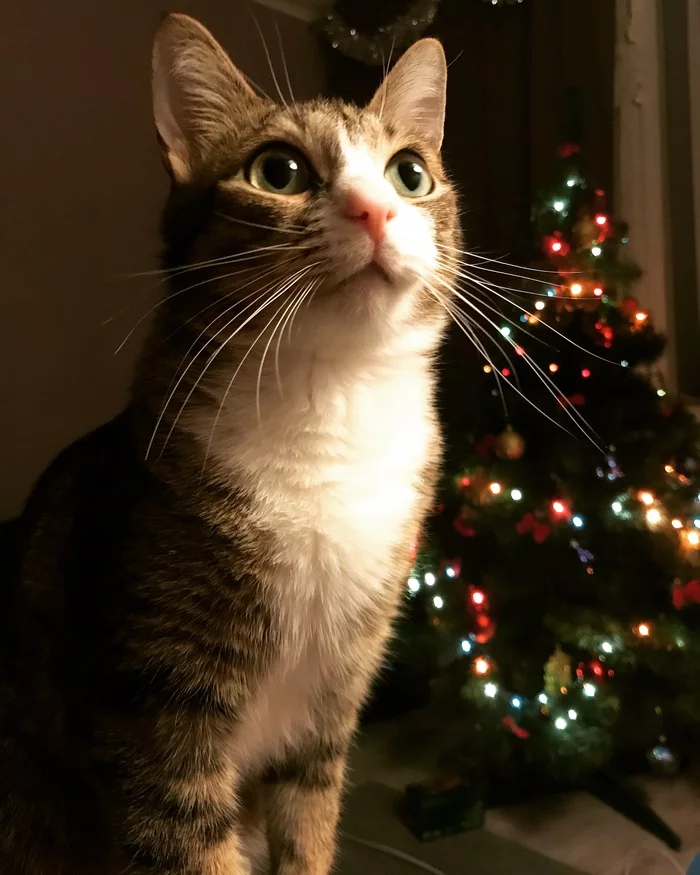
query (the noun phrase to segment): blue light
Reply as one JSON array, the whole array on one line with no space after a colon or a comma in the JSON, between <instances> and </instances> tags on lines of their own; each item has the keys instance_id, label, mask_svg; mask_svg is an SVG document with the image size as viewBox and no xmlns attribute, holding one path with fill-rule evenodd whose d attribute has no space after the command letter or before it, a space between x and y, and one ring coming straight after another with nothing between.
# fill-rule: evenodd
<instances>
[{"instance_id":1,"label":"blue light","mask_svg":"<svg viewBox=\"0 0 700 875\"><path fill-rule=\"evenodd\" d=\"M515 709L522 709L523 702L521 698L517 696L513 696L510 701L510 705Z\"/></svg>"},{"instance_id":2,"label":"blue light","mask_svg":"<svg viewBox=\"0 0 700 875\"><path fill-rule=\"evenodd\" d=\"M450 578L454 578L456 576L456 572L454 568L450 566L448 566L445 571L446 575Z\"/></svg>"},{"instance_id":3,"label":"blue light","mask_svg":"<svg viewBox=\"0 0 700 875\"><path fill-rule=\"evenodd\" d=\"M464 638L461 642L461 648L463 652L467 654L472 651L472 645L470 641Z\"/></svg>"},{"instance_id":4,"label":"blue light","mask_svg":"<svg viewBox=\"0 0 700 875\"><path fill-rule=\"evenodd\" d=\"M555 297L556 295L556 290L553 288L551 288L547 290L547 295L550 297Z\"/></svg>"},{"instance_id":5,"label":"blue light","mask_svg":"<svg viewBox=\"0 0 700 875\"><path fill-rule=\"evenodd\" d=\"M576 515L572 517L572 524L577 528L581 528L584 526L584 522L583 518L577 515Z\"/></svg>"}]
</instances>

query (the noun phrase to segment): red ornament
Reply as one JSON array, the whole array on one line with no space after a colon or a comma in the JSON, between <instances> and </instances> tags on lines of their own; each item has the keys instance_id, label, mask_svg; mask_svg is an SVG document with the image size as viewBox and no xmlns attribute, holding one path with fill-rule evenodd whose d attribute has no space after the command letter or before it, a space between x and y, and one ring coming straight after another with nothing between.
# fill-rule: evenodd
<instances>
[{"instance_id":1,"label":"red ornament","mask_svg":"<svg viewBox=\"0 0 700 875\"><path fill-rule=\"evenodd\" d=\"M685 584L675 584L672 590L672 599L674 607L679 611L690 604L696 604L700 603L700 581L692 580Z\"/></svg>"}]
</instances>

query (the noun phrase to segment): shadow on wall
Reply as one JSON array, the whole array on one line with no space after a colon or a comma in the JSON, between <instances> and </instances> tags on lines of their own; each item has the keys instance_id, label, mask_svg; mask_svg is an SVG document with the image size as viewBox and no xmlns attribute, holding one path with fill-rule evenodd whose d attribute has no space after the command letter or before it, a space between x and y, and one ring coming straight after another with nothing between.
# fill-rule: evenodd
<instances>
[{"instance_id":1,"label":"shadow on wall","mask_svg":"<svg viewBox=\"0 0 700 875\"><path fill-rule=\"evenodd\" d=\"M158 218L167 189L151 119L150 92L150 47L163 5L152 0L125 0L119 4L77 0L50 5L34 0L10 0L4 6L0 43L3 125L0 186L6 219L0 239L4 291L0 327L0 411L0 520L18 513L36 477L63 446L112 416L123 406L133 363L144 325L116 357L113 351L160 294L155 280L127 276L156 267ZM238 64L271 94L273 87L262 45L250 11L254 7L277 67L282 64L273 20L277 19L296 97L311 97L323 91L322 61L306 24L257 6L225 0L192 0L178 4L178 10L197 17L214 32Z\"/></svg>"}]
</instances>

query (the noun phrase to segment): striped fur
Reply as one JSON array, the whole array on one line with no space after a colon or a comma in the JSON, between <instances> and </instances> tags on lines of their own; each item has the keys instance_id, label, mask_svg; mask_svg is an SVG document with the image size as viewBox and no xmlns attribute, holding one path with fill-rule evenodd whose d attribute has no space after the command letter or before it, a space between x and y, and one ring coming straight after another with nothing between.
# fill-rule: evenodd
<instances>
[{"instance_id":1,"label":"striped fur","mask_svg":"<svg viewBox=\"0 0 700 875\"><path fill-rule=\"evenodd\" d=\"M210 35L190 18L170 16L156 40L154 90L158 133L173 185L162 223L169 288L138 366L130 406L121 416L66 450L40 479L23 516L23 559L19 576L7 593L8 626L0 680L0 875L252 875L252 837L265 837L266 871L279 875L329 875L346 761L358 714L383 655L409 567L409 548L431 503L441 447L433 400L433 364L444 325L443 312L427 289L448 281L434 242L458 246L456 199L438 157L444 107L444 56L435 41L423 41L400 61L367 109L321 100L285 107L257 98ZM246 180L244 167L264 143L289 142L307 156L317 180L308 192L288 197L258 191ZM360 181L394 203L395 216L373 263L367 235L343 215L343 200ZM383 178L387 161L402 148L419 152L435 181L434 192L414 202L400 198ZM267 294L246 312L248 294Z\"/></svg>"}]
</instances>

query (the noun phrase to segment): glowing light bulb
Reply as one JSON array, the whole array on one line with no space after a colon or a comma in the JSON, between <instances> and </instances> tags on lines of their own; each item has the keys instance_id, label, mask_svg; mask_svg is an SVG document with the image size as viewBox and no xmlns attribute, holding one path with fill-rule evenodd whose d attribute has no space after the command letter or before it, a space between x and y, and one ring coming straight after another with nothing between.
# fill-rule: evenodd
<instances>
[{"instance_id":1,"label":"glowing light bulb","mask_svg":"<svg viewBox=\"0 0 700 875\"><path fill-rule=\"evenodd\" d=\"M638 497L641 502L648 506L654 504L654 498L653 494L647 491L643 491L638 493Z\"/></svg>"},{"instance_id":2,"label":"glowing light bulb","mask_svg":"<svg viewBox=\"0 0 700 875\"><path fill-rule=\"evenodd\" d=\"M555 297L557 293L555 288L551 288L547 290L547 296L550 297Z\"/></svg>"},{"instance_id":3,"label":"glowing light bulb","mask_svg":"<svg viewBox=\"0 0 700 875\"><path fill-rule=\"evenodd\" d=\"M661 512L656 508L652 508L647 511L646 516L647 522L652 525L656 525L661 522Z\"/></svg>"},{"instance_id":4,"label":"glowing light bulb","mask_svg":"<svg viewBox=\"0 0 700 875\"><path fill-rule=\"evenodd\" d=\"M590 369L586 368L583 368L581 372L581 376L586 379L590 377L591 373Z\"/></svg>"},{"instance_id":5,"label":"glowing light bulb","mask_svg":"<svg viewBox=\"0 0 700 875\"><path fill-rule=\"evenodd\" d=\"M548 696L544 693L540 693L538 697L538 701L545 706L548 702Z\"/></svg>"},{"instance_id":6,"label":"glowing light bulb","mask_svg":"<svg viewBox=\"0 0 700 875\"><path fill-rule=\"evenodd\" d=\"M454 568L450 566L447 566L445 570L446 576L450 578L454 578L456 576L456 572Z\"/></svg>"},{"instance_id":7,"label":"glowing light bulb","mask_svg":"<svg viewBox=\"0 0 700 875\"><path fill-rule=\"evenodd\" d=\"M612 643L608 641L604 641L603 643L602 641L601 647L602 651L607 654L611 654L613 651L613 647Z\"/></svg>"},{"instance_id":8,"label":"glowing light bulb","mask_svg":"<svg viewBox=\"0 0 700 875\"><path fill-rule=\"evenodd\" d=\"M564 730L568 724L566 719L562 717L558 717L555 721L554 725L556 729L560 730Z\"/></svg>"},{"instance_id":9,"label":"glowing light bulb","mask_svg":"<svg viewBox=\"0 0 700 875\"><path fill-rule=\"evenodd\" d=\"M583 692L586 697L591 698L595 697L596 693L596 688L594 684L590 683L585 683L583 686Z\"/></svg>"},{"instance_id":10,"label":"glowing light bulb","mask_svg":"<svg viewBox=\"0 0 700 875\"><path fill-rule=\"evenodd\" d=\"M485 594L479 590L475 590L471 595L471 599L474 604L478 606L483 605L485 601Z\"/></svg>"},{"instance_id":11,"label":"glowing light bulb","mask_svg":"<svg viewBox=\"0 0 700 875\"><path fill-rule=\"evenodd\" d=\"M435 596L433 600L433 603L436 609L441 609L444 607L444 601L442 597L440 596Z\"/></svg>"},{"instance_id":12,"label":"glowing light bulb","mask_svg":"<svg viewBox=\"0 0 700 875\"><path fill-rule=\"evenodd\" d=\"M593 294L597 297L602 297L602 296L604 292L602 288L600 287L595 287L593 291Z\"/></svg>"},{"instance_id":13,"label":"glowing light bulb","mask_svg":"<svg viewBox=\"0 0 700 875\"><path fill-rule=\"evenodd\" d=\"M665 397L667 393L666 392L663 388L659 388L658 390L657 388L657 395L660 397Z\"/></svg>"},{"instance_id":14,"label":"glowing light bulb","mask_svg":"<svg viewBox=\"0 0 700 875\"><path fill-rule=\"evenodd\" d=\"M501 334L506 337L510 336L511 332L511 328L508 326L502 326L500 329Z\"/></svg>"},{"instance_id":15,"label":"glowing light bulb","mask_svg":"<svg viewBox=\"0 0 700 875\"><path fill-rule=\"evenodd\" d=\"M492 482L489 486L489 490L493 495L497 495L501 493L502 487L500 483L496 482Z\"/></svg>"},{"instance_id":16,"label":"glowing light bulb","mask_svg":"<svg viewBox=\"0 0 700 875\"><path fill-rule=\"evenodd\" d=\"M491 366L487 364L488 365L484 365L483 368L484 373L488 373L487 374L492 372L492 368Z\"/></svg>"},{"instance_id":17,"label":"glowing light bulb","mask_svg":"<svg viewBox=\"0 0 700 875\"><path fill-rule=\"evenodd\" d=\"M577 710L571 709L568 711L568 715L571 720L574 721L577 719L578 715L576 711Z\"/></svg>"},{"instance_id":18,"label":"glowing light bulb","mask_svg":"<svg viewBox=\"0 0 700 875\"><path fill-rule=\"evenodd\" d=\"M519 501L522 499L523 495L520 489L513 489L511 492L511 498L515 501Z\"/></svg>"},{"instance_id":19,"label":"glowing light bulb","mask_svg":"<svg viewBox=\"0 0 700 875\"><path fill-rule=\"evenodd\" d=\"M567 187L571 188L575 186L576 184L576 179L572 177L571 177L566 180L566 183Z\"/></svg>"},{"instance_id":20,"label":"glowing light bulb","mask_svg":"<svg viewBox=\"0 0 700 875\"><path fill-rule=\"evenodd\" d=\"M696 531L692 531L687 534L687 539L688 543L692 546L698 546L700 543L700 534Z\"/></svg>"},{"instance_id":21,"label":"glowing light bulb","mask_svg":"<svg viewBox=\"0 0 700 875\"><path fill-rule=\"evenodd\" d=\"M554 241L551 245L551 250L556 253L557 252L561 251L562 247L562 243L559 241Z\"/></svg>"},{"instance_id":22,"label":"glowing light bulb","mask_svg":"<svg viewBox=\"0 0 700 875\"><path fill-rule=\"evenodd\" d=\"M641 623L637 628L637 632L640 637L649 637L651 633L650 626L646 623Z\"/></svg>"},{"instance_id":23,"label":"glowing light bulb","mask_svg":"<svg viewBox=\"0 0 700 875\"><path fill-rule=\"evenodd\" d=\"M407 584L408 588L411 593L415 593L419 591L420 587L420 582L415 578L413 577L408 579L408 583Z\"/></svg>"},{"instance_id":24,"label":"glowing light bulb","mask_svg":"<svg viewBox=\"0 0 700 875\"><path fill-rule=\"evenodd\" d=\"M554 211L559 212L563 212L565 208L565 202L561 200L558 200L553 203L553 207Z\"/></svg>"},{"instance_id":25,"label":"glowing light bulb","mask_svg":"<svg viewBox=\"0 0 700 875\"><path fill-rule=\"evenodd\" d=\"M492 683L487 683L484 687L484 694L489 698L495 698L498 692L498 688L496 684Z\"/></svg>"},{"instance_id":26,"label":"glowing light bulb","mask_svg":"<svg viewBox=\"0 0 700 875\"><path fill-rule=\"evenodd\" d=\"M510 701L511 706L516 709L521 709L523 704L522 699L518 696L513 696Z\"/></svg>"},{"instance_id":27,"label":"glowing light bulb","mask_svg":"<svg viewBox=\"0 0 700 875\"><path fill-rule=\"evenodd\" d=\"M510 376L511 372L509 368L505 367L504 367L501 372L502 375L506 378Z\"/></svg>"},{"instance_id":28,"label":"glowing light bulb","mask_svg":"<svg viewBox=\"0 0 700 875\"><path fill-rule=\"evenodd\" d=\"M556 514L562 514L566 512L566 507L564 503L560 500L556 500L552 502L552 509Z\"/></svg>"},{"instance_id":29,"label":"glowing light bulb","mask_svg":"<svg viewBox=\"0 0 700 875\"><path fill-rule=\"evenodd\" d=\"M556 373L559 369L559 367L557 363L550 363L549 367L548 368L551 373Z\"/></svg>"},{"instance_id":30,"label":"glowing light bulb","mask_svg":"<svg viewBox=\"0 0 700 875\"><path fill-rule=\"evenodd\" d=\"M668 464L664 466L664 471L668 474L672 474L674 471L673 465Z\"/></svg>"},{"instance_id":31,"label":"glowing light bulb","mask_svg":"<svg viewBox=\"0 0 700 875\"><path fill-rule=\"evenodd\" d=\"M595 257L597 257L601 255L602 251L601 247L599 246L593 246L591 249L591 254Z\"/></svg>"},{"instance_id":32,"label":"glowing light bulb","mask_svg":"<svg viewBox=\"0 0 700 875\"><path fill-rule=\"evenodd\" d=\"M695 518L693 522L694 526L699 529L700 529L700 518Z\"/></svg>"},{"instance_id":33,"label":"glowing light bulb","mask_svg":"<svg viewBox=\"0 0 700 875\"><path fill-rule=\"evenodd\" d=\"M487 659L481 657L477 659L474 665L475 671L479 674L483 675L488 673L490 669L490 665Z\"/></svg>"},{"instance_id":34,"label":"glowing light bulb","mask_svg":"<svg viewBox=\"0 0 700 875\"><path fill-rule=\"evenodd\" d=\"M545 302L541 301L537 301L535 304L535 309L540 310L540 311L544 309L546 305Z\"/></svg>"},{"instance_id":35,"label":"glowing light bulb","mask_svg":"<svg viewBox=\"0 0 700 875\"><path fill-rule=\"evenodd\" d=\"M619 501L614 501L611 506L612 509L615 514L618 514L622 512L623 506L621 502Z\"/></svg>"},{"instance_id":36,"label":"glowing light bulb","mask_svg":"<svg viewBox=\"0 0 700 875\"><path fill-rule=\"evenodd\" d=\"M642 311L635 313L635 319L640 325L648 319L648 313Z\"/></svg>"},{"instance_id":37,"label":"glowing light bulb","mask_svg":"<svg viewBox=\"0 0 700 875\"><path fill-rule=\"evenodd\" d=\"M623 368L627 368L629 366L629 362L626 360L621 360L621 362L620 363Z\"/></svg>"},{"instance_id":38,"label":"glowing light bulb","mask_svg":"<svg viewBox=\"0 0 700 875\"><path fill-rule=\"evenodd\" d=\"M514 350L517 355L522 356L525 354L525 350L520 346L516 346L515 345Z\"/></svg>"},{"instance_id":39,"label":"glowing light bulb","mask_svg":"<svg viewBox=\"0 0 700 875\"><path fill-rule=\"evenodd\" d=\"M599 214L595 216L595 223L600 226L602 227L602 226L606 225L608 220L606 215L602 214Z\"/></svg>"},{"instance_id":40,"label":"glowing light bulb","mask_svg":"<svg viewBox=\"0 0 700 875\"><path fill-rule=\"evenodd\" d=\"M584 526L584 522L583 518L577 515L575 515L572 519L571 521L573 525L577 528L581 528Z\"/></svg>"},{"instance_id":41,"label":"glowing light bulb","mask_svg":"<svg viewBox=\"0 0 700 875\"><path fill-rule=\"evenodd\" d=\"M462 651L466 654L470 653L472 649L472 643L467 639L463 639L461 642L461 647Z\"/></svg>"},{"instance_id":42,"label":"glowing light bulb","mask_svg":"<svg viewBox=\"0 0 700 875\"><path fill-rule=\"evenodd\" d=\"M671 522L672 527L675 529L680 529L684 526L683 525L682 521L679 519L673 519Z\"/></svg>"},{"instance_id":43,"label":"glowing light bulb","mask_svg":"<svg viewBox=\"0 0 700 875\"><path fill-rule=\"evenodd\" d=\"M573 283L570 288L572 295L577 296L581 294L583 290L583 286L579 283Z\"/></svg>"}]
</instances>

